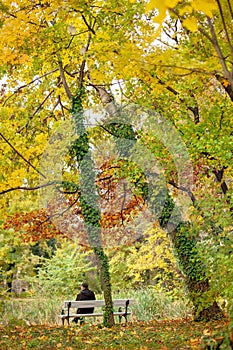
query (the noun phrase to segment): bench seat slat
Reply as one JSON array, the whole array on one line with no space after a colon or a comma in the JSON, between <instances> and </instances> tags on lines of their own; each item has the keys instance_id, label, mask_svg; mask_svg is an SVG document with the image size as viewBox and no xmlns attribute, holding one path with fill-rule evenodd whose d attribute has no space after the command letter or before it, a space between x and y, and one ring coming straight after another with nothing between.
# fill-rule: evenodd
<instances>
[{"instance_id":1,"label":"bench seat slat","mask_svg":"<svg viewBox=\"0 0 233 350\"><path fill-rule=\"evenodd\" d=\"M95 313L91 314L70 314L69 317L92 317L103 316L103 313ZM114 312L113 314L114 316L127 315L131 315L131 312L123 313L125 312ZM67 318L68 316L69 315L65 315L61 314L62 315L58 315L58 317L63 318Z\"/></svg>"},{"instance_id":2,"label":"bench seat slat","mask_svg":"<svg viewBox=\"0 0 233 350\"><path fill-rule=\"evenodd\" d=\"M71 303L70 306L70 308L78 308L97 307L101 307L105 306L105 301L103 300L97 300L79 301L74 301L70 300L72 301L65 301L64 304L64 308L68 308L69 303ZM117 300L113 300L113 306L117 307L122 306L126 306L126 301L129 300L129 305L133 303L134 300L132 299L115 299Z\"/></svg>"}]
</instances>

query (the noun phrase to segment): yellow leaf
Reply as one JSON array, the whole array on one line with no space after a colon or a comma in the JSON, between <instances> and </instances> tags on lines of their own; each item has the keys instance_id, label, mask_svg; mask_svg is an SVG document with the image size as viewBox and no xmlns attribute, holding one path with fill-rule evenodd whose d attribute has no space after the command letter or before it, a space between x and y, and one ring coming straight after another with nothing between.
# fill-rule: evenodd
<instances>
[{"instance_id":1,"label":"yellow leaf","mask_svg":"<svg viewBox=\"0 0 233 350\"><path fill-rule=\"evenodd\" d=\"M156 7L159 13L154 19L155 22L159 24L161 24L165 18L166 16L167 7L163 1L160 5L159 3L159 6Z\"/></svg>"},{"instance_id":2,"label":"yellow leaf","mask_svg":"<svg viewBox=\"0 0 233 350\"><path fill-rule=\"evenodd\" d=\"M186 13L192 13L193 9L190 5L187 5L185 6L181 9L179 11L179 15L182 16Z\"/></svg>"},{"instance_id":3,"label":"yellow leaf","mask_svg":"<svg viewBox=\"0 0 233 350\"><path fill-rule=\"evenodd\" d=\"M204 329L203 334L209 336L207 335L211 335L211 334L210 330L206 329Z\"/></svg>"},{"instance_id":4,"label":"yellow leaf","mask_svg":"<svg viewBox=\"0 0 233 350\"><path fill-rule=\"evenodd\" d=\"M145 11L148 12L156 8L156 1L154 0L152 0L148 2L145 8Z\"/></svg>"},{"instance_id":5,"label":"yellow leaf","mask_svg":"<svg viewBox=\"0 0 233 350\"><path fill-rule=\"evenodd\" d=\"M217 10L217 5L215 1L216 0L210 0L206 1L202 0L195 0L192 2L192 6L194 10L203 12L204 13L208 16L211 17L213 16L213 11Z\"/></svg>"},{"instance_id":6,"label":"yellow leaf","mask_svg":"<svg viewBox=\"0 0 233 350\"><path fill-rule=\"evenodd\" d=\"M183 22L183 26L187 28L189 30L193 32L197 30L197 24L198 26L196 18L192 17L193 18L186 18Z\"/></svg>"},{"instance_id":7,"label":"yellow leaf","mask_svg":"<svg viewBox=\"0 0 233 350\"><path fill-rule=\"evenodd\" d=\"M176 6L179 1L180 0L166 0L167 1L164 1L166 6L168 7L166 8L172 8Z\"/></svg>"},{"instance_id":8,"label":"yellow leaf","mask_svg":"<svg viewBox=\"0 0 233 350\"><path fill-rule=\"evenodd\" d=\"M190 340L192 344L197 343L198 344L200 340L197 338L193 339L190 339Z\"/></svg>"},{"instance_id":9,"label":"yellow leaf","mask_svg":"<svg viewBox=\"0 0 233 350\"><path fill-rule=\"evenodd\" d=\"M159 12L160 13L164 12L164 9L167 9L172 8L177 5L178 1L179 0L166 0L162 1L158 0L151 0L146 6L146 12L150 11L156 8Z\"/></svg>"},{"instance_id":10,"label":"yellow leaf","mask_svg":"<svg viewBox=\"0 0 233 350\"><path fill-rule=\"evenodd\" d=\"M223 83L224 87L228 87L226 86L230 85L228 80L227 79L223 79Z\"/></svg>"}]
</instances>

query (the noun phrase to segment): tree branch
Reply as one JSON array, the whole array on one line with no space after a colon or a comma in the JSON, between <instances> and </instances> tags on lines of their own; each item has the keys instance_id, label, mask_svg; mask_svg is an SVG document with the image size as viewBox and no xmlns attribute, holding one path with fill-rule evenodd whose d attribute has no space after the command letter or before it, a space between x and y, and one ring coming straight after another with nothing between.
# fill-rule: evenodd
<instances>
[{"instance_id":1,"label":"tree branch","mask_svg":"<svg viewBox=\"0 0 233 350\"><path fill-rule=\"evenodd\" d=\"M217 36L215 32L213 24L211 18L207 17L208 22L210 30L212 36L212 40L211 41L216 51L220 62L222 67L225 78L230 82L231 80L231 78L228 70L226 64L225 60L218 42Z\"/></svg>"},{"instance_id":2,"label":"tree branch","mask_svg":"<svg viewBox=\"0 0 233 350\"><path fill-rule=\"evenodd\" d=\"M78 201L78 197L77 199L74 199L76 200L67 207L69 208L64 209L62 212L53 214L54 215L49 215L44 221L39 224L43 225L46 222L50 221L51 219L55 217L59 217L61 216L74 206ZM82 210L80 209L78 213L75 214L81 214Z\"/></svg>"},{"instance_id":3,"label":"tree branch","mask_svg":"<svg viewBox=\"0 0 233 350\"><path fill-rule=\"evenodd\" d=\"M45 103L49 97L53 94L54 90L55 89L51 90L41 103L39 105L30 117L29 119L32 119L37 113Z\"/></svg>"},{"instance_id":4,"label":"tree branch","mask_svg":"<svg viewBox=\"0 0 233 350\"><path fill-rule=\"evenodd\" d=\"M191 111L193 113L194 119L194 123L197 124L198 124L200 120L199 115L199 110L198 105L197 105L193 107L191 106L187 106L187 109ZM181 98L179 93L173 88L168 85L165 84L162 80L157 77L159 84L164 85L165 85L165 88L176 96L178 96L180 101L180 102L184 103L184 100ZM195 100L196 102L196 100L192 93L192 96Z\"/></svg>"},{"instance_id":5,"label":"tree branch","mask_svg":"<svg viewBox=\"0 0 233 350\"><path fill-rule=\"evenodd\" d=\"M40 185L33 187L20 186L8 189L0 192L0 195L11 192L17 190L21 190L32 191L37 190L41 188L43 188L54 185L55 184L57 183L54 181L52 182L48 182L50 183Z\"/></svg>"},{"instance_id":6,"label":"tree branch","mask_svg":"<svg viewBox=\"0 0 233 350\"><path fill-rule=\"evenodd\" d=\"M59 66L60 74L62 81L62 83L64 87L67 97L71 100L72 96L72 95L68 86L67 83L65 76L63 67L62 62L62 61L59 57L58 62Z\"/></svg>"},{"instance_id":7,"label":"tree branch","mask_svg":"<svg viewBox=\"0 0 233 350\"><path fill-rule=\"evenodd\" d=\"M81 64L79 72L78 81L78 85L80 91L82 89L85 72L83 71L85 71L86 59L84 58ZM91 40L91 35L89 31L88 36L88 38L86 46L84 48L83 52L83 56L85 55L89 48Z\"/></svg>"},{"instance_id":8,"label":"tree branch","mask_svg":"<svg viewBox=\"0 0 233 350\"><path fill-rule=\"evenodd\" d=\"M233 20L233 10L231 4L229 0L227 0L227 1L229 8L232 20Z\"/></svg>"},{"instance_id":9,"label":"tree branch","mask_svg":"<svg viewBox=\"0 0 233 350\"><path fill-rule=\"evenodd\" d=\"M29 161L12 145L9 140L6 139L2 133L0 133L0 135L3 139L13 150L16 154L19 154L17 155L25 161L23 162L25 162L39 174L44 178L46 179L46 176L41 172Z\"/></svg>"},{"instance_id":10,"label":"tree branch","mask_svg":"<svg viewBox=\"0 0 233 350\"><path fill-rule=\"evenodd\" d=\"M217 2L220 14L224 29L227 40L227 42L228 42L232 57L233 59L233 47L231 43L230 37L228 32L225 20L223 12L222 7L219 0L216 0Z\"/></svg>"},{"instance_id":11,"label":"tree branch","mask_svg":"<svg viewBox=\"0 0 233 350\"><path fill-rule=\"evenodd\" d=\"M93 27L90 26L87 21L84 15L83 16L83 12L81 15L83 19L83 20L87 27L88 27L89 31L91 31L94 36L96 34L93 28L94 26L93 24Z\"/></svg>"},{"instance_id":12,"label":"tree branch","mask_svg":"<svg viewBox=\"0 0 233 350\"><path fill-rule=\"evenodd\" d=\"M196 203L196 199L193 193L188 189L183 186L181 186L177 185L174 181L170 180L169 182L168 180L168 183L179 190L186 192L192 201L194 205L195 201Z\"/></svg>"},{"instance_id":13,"label":"tree branch","mask_svg":"<svg viewBox=\"0 0 233 350\"><path fill-rule=\"evenodd\" d=\"M27 84L21 86L14 91L12 95L8 96L6 100L4 101L3 106L5 106L8 100L13 97L16 93L21 92L21 90L33 84L37 81L59 70L58 69L58 68L55 69L38 77L33 80Z\"/></svg>"},{"instance_id":14,"label":"tree branch","mask_svg":"<svg viewBox=\"0 0 233 350\"><path fill-rule=\"evenodd\" d=\"M223 176L225 168L226 167L222 167L220 170L216 169L212 169L214 170L212 171L215 176L217 181L221 183L221 188L224 195L227 193L228 189L228 187L225 181L221 181L223 180Z\"/></svg>"},{"instance_id":15,"label":"tree branch","mask_svg":"<svg viewBox=\"0 0 233 350\"><path fill-rule=\"evenodd\" d=\"M233 89L231 85L230 84L226 84L226 82L223 76L219 74L215 74L216 79L218 80L222 87L226 92L227 93L231 100L232 102L233 100Z\"/></svg>"},{"instance_id":16,"label":"tree branch","mask_svg":"<svg viewBox=\"0 0 233 350\"><path fill-rule=\"evenodd\" d=\"M119 113L119 111L116 105L113 97L110 92L109 92L104 88L101 86L90 83L91 86L96 90L103 105L108 114L112 116L120 114ZM109 132L107 129L105 130ZM103 125L102 127L104 128Z\"/></svg>"}]
</instances>

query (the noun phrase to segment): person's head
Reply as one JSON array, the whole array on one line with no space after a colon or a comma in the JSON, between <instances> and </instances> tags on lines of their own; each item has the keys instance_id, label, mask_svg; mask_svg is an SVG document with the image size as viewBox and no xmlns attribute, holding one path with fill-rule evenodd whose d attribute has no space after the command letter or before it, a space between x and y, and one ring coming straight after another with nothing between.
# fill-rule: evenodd
<instances>
[{"instance_id":1,"label":"person's head","mask_svg":"<svg viewBox=\"0 0 233 350\"><path fill-rule=\"evenodd\" d=\"M85 282L84 281L81 285L81 289L83 290L88 289L88 284Z\"/></svg>"}]
</instances>

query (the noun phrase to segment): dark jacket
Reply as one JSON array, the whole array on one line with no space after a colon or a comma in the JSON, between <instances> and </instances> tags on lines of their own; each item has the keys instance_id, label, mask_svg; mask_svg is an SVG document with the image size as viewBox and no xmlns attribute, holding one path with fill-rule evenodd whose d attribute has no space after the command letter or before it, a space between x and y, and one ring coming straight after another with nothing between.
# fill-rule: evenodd
<instances>
[{"instance_id":1,"label":"dark jacket","mask_svg":"<svg viewBox=\"0 0 233 350\"><path fill-rule=\"evenodd\" d=\"M88 289L84 289L86 290L82 290L78 295L77 294L76 301L89 300L96 300L94 292ZM88 313L93 313L94 309L95 308L79 308L78 310L77 308L77 313L85 313L90 314Z\"/></svg>"}]
</instances>

